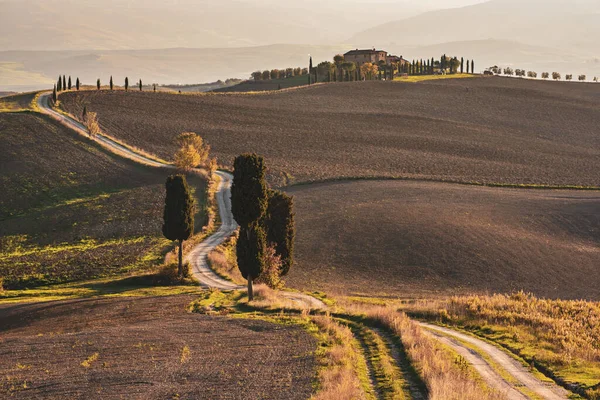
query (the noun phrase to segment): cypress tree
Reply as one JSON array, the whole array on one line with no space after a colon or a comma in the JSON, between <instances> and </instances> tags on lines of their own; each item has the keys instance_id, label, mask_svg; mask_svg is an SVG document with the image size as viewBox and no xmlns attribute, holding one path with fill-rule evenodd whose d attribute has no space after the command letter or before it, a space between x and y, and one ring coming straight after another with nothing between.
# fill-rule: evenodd
<instances>
[{"instance_id":1,"label":"cypress tree","mask_svg":"<svg viewBox=\"0 0 600 400\"><path fill-rule=\"evenodd\" d=\"M154 84L153 87L154 92L156 92L156 84Z\"/></svg>"},{"instance_id":2,"label":"cypress tree","mask_svg":"<svg viewBox=\"0 0 600 400\"><path fill-rule=\"evenodd\" d=\"M56 84L54 84L54 86L52 96L53 102L56 103L57 101L57 91Z\"/></svg>"},{"instance_id":3,"label":"cypress tree","mask_svg":"<svg viewBox=\"0 0 600 400\"><path fill-rule=\"evenodd\" d=\"M434 69L435 61L433 57L431 59L431 74L435 73L434 72Z\"/></svg>"},{"instance_id":4,"label":"cypress tree","mask_svg":"<svg viewBox=\"0 0 600 400\"><path fill-rule=\"evenodd\" d=\"M236 246L238 266L242 275L248 282L248 295L249 301L253 301L253 287L252 283L255 278L261 275L264 268L264 256L266 248L266 236L263 227L258 223L250 227L240 227L239 237Z\"/></svg>"},{"instance_id":5,"label":"cypress tree","mask_svg":"<svg viewBox=\"0 0 600 400\"><path fill-rule=\"evenodd\" d=\"M253 154L243 154L235 158L234 165L234 175L231 193L232 212L236 221L240 226L240 235L237 246L238 253L237 258L239 268L241 273L248 282L248 292L249 300L253 299L252 280L260 276L264 263L263 258L265 237L260 222L264 219L268 205L268 199L267 186L265 180L265 173L266 169L263 157Z\"/></svg>"},{"instance_id":6,"label":"cypress tree","mask_svg":"<svg viewBox=\"0 0 600 400\"><path fill-rule=\"evenodd\" d=\"M308 83L310 85L312 83L311 80L312 79L311 74L313 67L313 65L312 56L310 56L309 64Z\"/></svg>"},{"instance_id":7,"label":"cypress tree","mask_svg":"<svg viewBox=\"0 0 600 400\"><path fill-rule=\"evenodd\" d=\"M84 105L84 106L82 114L82 119L84 122L87 115L87 106Z\"/></svg>"},{"instance_id":8,"label":"cypress tree","mask_svg":"<svg viewBox=\"0 0 600 400\"><path fill-rule=\"evenodd\" d=\"M113 85L113 78L111 75L109 84L110 86L110 90L112 91L114 86Z\"/></svg>"},{"instance_id":9,"label":"cypress tree","mask_svg":"<svg viewBox=\"0 0 600 400\"><path fill-rule=\"evenodd\" d=\"M476 73L474 71L474 60L471 60L471 72L472 74Z\"/></svg>"},{"instance_id":10,"label":"cypress tree","mask_svg":"<svg viewBox=\"0 0 600 400\"><path fill-rule=\"evenodd\" d=\"M80 89L80 81L78 77L76 80L76 88L78 92Z\"/></svg>"},{"instance_id":11,"label":"cypress tree","mask_svg":"<svg viewBox=\"0 0 600 400\"><path fill-rule=\"evenodd\" d=\"M97 88L99 91L101 87L101 83L99 77L97 80Z\"/></svg>"},{"instance_id":12,"label":"cypress tree","mask_svg":"<svg viewBox=\"0 0 600 400\"><path fill-rule=\"evenodd\" d=\"M66 82L66 77L67 76L63 75L62 82L62 89L65 90L66 90L67 87Z\"/></svg>"},{"instance_id":13,"label":"cypress tree","mask_svg":"<svg viewBox=\"0 0 600 400\"><path fill-rule=\"evenodd\" d=\"M125 80L125 90L128 91L129 83L128 77L126 77Z\"/></svg>"},{"instance_id":14,"label":"cypress tree","mask_svg":"<svg viewBox=\"0 0 600 400\"><path fill-rule=\"evenodd\" d=\"M462 56L461 58L460 71L462 75L464 72L464 59Z\"/></svg>"},{"instance_id":15,"label":"cypress tree","mask_svg":"<svg viewBox=\"0 0 600 400\"><path fill-rule=\"evenodd\" d=\"M166 194L163 218L164 223L162 229L163 235L168 239L174 241L179 241L178 273L180 277L184 277L182 251L183 245L183 241L188 239L193 234L194 228L194 223L195 203L188 186L186 179L184 175L172 175L167 178L166 185Z\"/></svg>"},{"instance_id":16,"label":"cypress tree","mask_svg":"<svg viewBox=\"0 0 600 400\"><path fill-rule=\"evenodd\" d=\"M280 191L269 191L269 195L267 211L265 223L268 243L274 245L276 255L280 256L282 262L281 267L280 275L285 276L289 271L293 264L293 260L295 233L295 214L293 210L293 198Z\"/></svg>"},{"instance_id":17,"label":"cypress tree","mask_svg":"<svg viewBox=\"0 0 600 400\"><path fill-rule=\"evenodd\" d=\"M470 63L469 60L467 60L466 65L466 73L469 74Z\"/></svg>"},{"instance_id":18,"label":"cypress tree","mask_svg":"<svg viewBox=\"0 0 600 400\"><path fill-rule=\"evenodd\" d=\"M143 84L141 79L140 77L139 84L139 90L142 91L143 89Z\"/></svg>"},{"instance_id":19,"label":"cypress tree","mask_svg":"<svg viewBox=\"0 0 600 400\"><path fill-rule=\"evenodd\" d=\"M59 76L57 84L57 90L59 93L62 89L62 78Z\"/></svg>"},{"instance_id":20,"label":"cypress tree","mask_svg":"<svg viewBox=\"0 0 600 400\"><path fill-rule=\"evenodd\" d=\"M72 83L71 76L69 76L68 81L68 88L70 91L72 87Z\"/></svg>"}]
</instances>

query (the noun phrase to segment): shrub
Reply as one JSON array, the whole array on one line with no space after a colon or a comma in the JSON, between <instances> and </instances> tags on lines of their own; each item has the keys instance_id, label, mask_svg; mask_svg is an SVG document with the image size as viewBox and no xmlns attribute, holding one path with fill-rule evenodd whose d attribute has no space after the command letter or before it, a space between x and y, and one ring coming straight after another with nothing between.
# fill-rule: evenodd
<instances>
[{"instance_id":1,"label":"shrub","mask_svg":"<svg viewBox=\"0 0 600 400\"><path fill-rule=\"evenodd\" d=\"M553 72L552 74L552 78L555 80L560 80L561 78L561 74L557 72Z\"/></svg>"},{"instance_id":2,"label":"shrub","mask_svg":"<svg viewBox=\"0 0 600 400\"><path fill-rule=\"evenodd\" d=\"M88 112L85 114L84 123L90 136L94 137L101 132L98 121L97 117L97 113L93 112Z\"/></svg>"},{"instance_id":3,"label":"shrub","mask_svg":"<svg viewBox=\"0 0 600 400\"><path fill-rule=\"evenodd\" d=\"M280 256L276 255L275 250L273 245L266 247L264 255L264 267L259 277L254 281L258 284L264 284L273 289L281 289L284 285L284 281L282 281L280 277L282 264Z\"/></svg>"},{"instance_id":4,"label":"shrub","mask_svg":"<svg viewBox=\"0 0 600 400\"><path fill-rule=\"evenodd\" d=\"M585 81L587 79L586 75L579 75L578 80L581 81Z\"/></svg>"}]
</instances>

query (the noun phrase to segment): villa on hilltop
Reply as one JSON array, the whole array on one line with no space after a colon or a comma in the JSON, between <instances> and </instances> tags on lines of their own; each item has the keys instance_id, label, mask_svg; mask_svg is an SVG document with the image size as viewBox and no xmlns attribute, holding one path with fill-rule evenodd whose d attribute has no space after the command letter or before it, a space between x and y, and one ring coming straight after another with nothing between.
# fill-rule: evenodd
<instances>
[{"instance_id":1,"label":"villa on hilltop","mask_svg":"<svg viewBox=\"0 0 600 400\"><path fill-rule=\"evenodd\" d=\"M386 65L397 64L404 65L410 63L404 59L400 56L389 55L387 51L381 50L377 50L374 48L372 49L360 50L358 49L350 51L344 54L345 61L355 63L360 66L365 63L379 64L382 61L386 63Z\"/></svg>"}]
</instances>

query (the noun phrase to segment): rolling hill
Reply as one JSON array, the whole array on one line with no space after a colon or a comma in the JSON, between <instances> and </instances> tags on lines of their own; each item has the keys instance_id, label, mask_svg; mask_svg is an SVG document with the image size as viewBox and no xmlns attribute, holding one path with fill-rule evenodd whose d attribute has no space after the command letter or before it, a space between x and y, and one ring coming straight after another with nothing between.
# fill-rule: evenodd
<instances>
[{"instance_id":1,"label":"rolling hill","mask_svg":"<svg viewBox=\"0 0 600 400\"><path fill-rule=\"evenodd\" d=\"M476 182L501 184L598 185L600 176L597 167L600 145L597 135L599 87L592 84L544 82L504 78L477 78L417 83L364 82L324 85L260 95L234 94L187 95L108 92L82 92L61 94L62 105L75 114L84 106L97 112L107 133L168 158L174 151L173 136L182 131L198 131L208 142L227 168L235 154L252 151L265 155L272 184L306 183L285 188L295 196L298 222L297 266L287 280L292 287L313 290L319 288L332 292L387 295L510 291L522 289L542 296L598 299L597 281L590 277L600 261L598 212L600 197L597 191L490 188L428 181ZM341 182L317 183L323 179ZM365 182L355 177L372 178Z\"/></svg>"},{"instance_id":2,"label":"rolling hill","mask_svg":"<svg viewBox=\"0 0 600 400\"><path fill-rule=\"evenodd\" d=\"M47 117L28 112L0 113L0 182L4 193L0 200L0 280L5 289L39 286L43 284L65 282L153 269L162 263L165 254L172 249L171 242L163 238L161 230L164 199L164 183L168 172L138 165L108 153ZM205 194L205 181L198 179L192 181L198 199L202 204ZM205 222L204 211L200 206L196 222L199 229Z\"/></svg>"},{"instance_id":3,"label":"rolling hill","mask_svg":"<svg viewBox=\"0 0 600 400\"><path fill-rule=\"evenodd\" d=\"M596 133L600 118L597 107L600 86L589 84L542 82L503 78L474 78L420 83L365 82L322 85L309 88L258 95L235 94L181 95L167 93L90 91L64 93L60 97L63 107L78 116L85 104L89 110L98 112L100 123L108 133L131 144L170 160L176 149L175 136L184 131L196 131L207 140L222 164L228 166L237 154L252 151L265 155L270 166L272 182L283 184L346 177L398 177L468 182L598 186L599 139Z\"/></svg>"},{"instance_id":4,"label":"rolling hill","mask_svg":"<svg viewBox=\"0 0 600 400\"><path fill-rule=\"evenodd\" d=\"M287 278L287 283L297 288L366 295L397 296L428 296L471 293L502 293L521 290L543 297L600 300L600 279L596 279L600 256L600 192L590 192L486 188L437 183L390 181L365 181L303 185L286 189L294 197L297 216L297 265Z\"/></svg>"}]
</instances>

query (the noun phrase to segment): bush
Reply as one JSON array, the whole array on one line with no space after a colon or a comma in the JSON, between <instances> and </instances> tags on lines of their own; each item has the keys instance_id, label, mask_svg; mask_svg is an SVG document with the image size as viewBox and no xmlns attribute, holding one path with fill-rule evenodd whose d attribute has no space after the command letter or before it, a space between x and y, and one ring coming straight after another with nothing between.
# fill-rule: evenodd
<instances>
[{"instance_id":1,"label":"bush","mask_svg":"<svg viewBox=\"0 0 600 400\"><path fill-rule=\"evenodd\" d=\"M96 135L100 133L100 129L97 117L97 114L94 112L87 112L84 119L84 123L91 137L95 137Z\"/></svg>"},{"instance_id":2,"label":"bush","mask_svg":"<svg viewBox=\"0 0 600 400\"><path fill-rule=\"evenodd\" d=\"M284 285L284 281L280 277L280 273L282 264L280 256L276 255L274 246L271 245L266 248L264 256L264 267L262 272L260 276L254 282L258 284L262 283L273 289L281 289Z\"/></svg>"}]
</instances>

